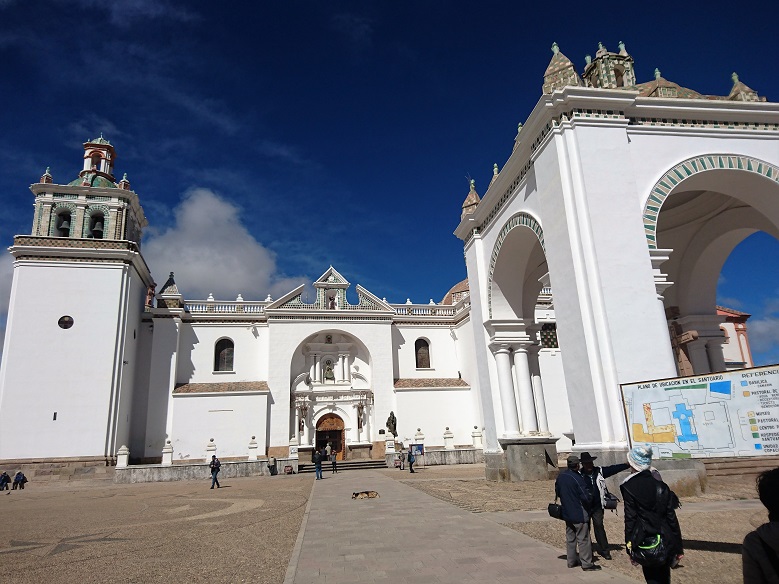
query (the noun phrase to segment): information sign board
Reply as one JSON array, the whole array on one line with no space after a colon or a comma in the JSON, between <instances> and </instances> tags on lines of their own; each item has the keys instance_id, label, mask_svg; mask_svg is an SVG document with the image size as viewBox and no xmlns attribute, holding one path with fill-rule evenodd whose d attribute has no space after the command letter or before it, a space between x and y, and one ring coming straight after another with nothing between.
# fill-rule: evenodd
<instances>
[{"instance_id":1,"label":"information sign board","mask_svg":"<svg viewBox=\"0 0 779 584\"><path fill-rule=\"evenodd\" d=\"M707 375L665 379L622 385L623 399L631 444L650 444L660 458L740 457L779 454L779 365L737 370Z\"/></svg>"}]
</instances>

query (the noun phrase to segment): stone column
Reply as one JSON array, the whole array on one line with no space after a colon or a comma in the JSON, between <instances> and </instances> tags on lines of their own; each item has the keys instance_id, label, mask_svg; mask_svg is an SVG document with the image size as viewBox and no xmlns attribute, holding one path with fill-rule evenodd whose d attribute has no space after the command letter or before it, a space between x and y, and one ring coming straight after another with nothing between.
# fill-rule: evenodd
<instances>
[{"instance_id":1,"label":"stone column","mask_svg":"<svg viewBox=\"0 0 779 584\"><path fill-rule=\"evenodd\" d=\"M496 362L499 388L501 399L501 408L504 425L504 436L507 438L515 438L520 436L519 427L519 421L512 379L510 348L509 344L491 345Z\"/></svg>"},{"instance_id":2,"label":"stone column","mask_svg":"<svg viewBox=\"0 0 779 584\"><path fill-rule=\"evenodd\" d=\"M308 418L309 418L307 411L306 414L303 418L303 445L307 446L311 446L310 434L310 430ZM310 411L310 405L309 408Z\"/></svg>"},{"instance_id":3,"label":"stone column","mask_svg":"<svg viewBox=\"0 0 779 584\"><path fill-rule=\"evenodd\" d=\"M372 442L371 425L370 418L371 420L371 408L369 404L365 404L365 411L364 416L365 414L364 435L364 441Z\"/></svg>"},{"instance_id":4,"label":"stone column","mask_svg":"<svg viewBox=\"0 0 779 584\"><path fill-rule=\"evenodd\" d=\"M314 353L310 354L310 369L309 376L312 382L317 380L316 379L316 355L317 354Z\"/></svg>"},{"instance_id":5,"label":"stone column","mask_svg":"<svg viewBox=\"0 0 779 584\"><path fill-rule=\"evenodd\" d=\"M533 345L528 348L528 353L532 384L539 432L544 435L550 435L541 374L540 372L539 353L541 347L538 345Z\"/></svg>"},{"instance_id":6,"label":"stone column","mask_svg":"<svg viewBox=\"0 0 779 584\"><path fill-rule=\"evenodd\" d=\"M346 355L341 353L339 354L340 370L340 377L339 382L346 382Z\"/></svg>"},{"instance_id":7,"label":"stone column","mask_svg":"<svg viewBox=\"0 0 779 584\"><path fill-rule=\"evenodd\" d=\"M535 403L528 359L527 345L523 343L514 349L514 364L518 384L518 388L522 426L522 433L525 435L536 435L538 432L538 424L536 418Z\"/></svg>"},{"instance_id":8,"label":"stone column","mask_svg":"<svg viewBox=\"0 0 779 584\"><path fill-rule=\"evenodd\" d=\"M294 409L294 427L292 437L295 445L300 445L300 412L299 407L293 405Z\"/></svg>"},{"instance_id":9,"label":"stone column","mask_svg":"<svg viewBox=\"0 0 779 584\"><path fill-rule=\"evenodd\" d=\"M695 374L698 375L702 375L710 373L710 368L706 346L707 341L700 338L687 343L688 354Z\"/></svg>"},{"instance_id":10,"label":"stone column","mask_svg":"<svg viewBox=\"0 0 779 584\"><path fill-rule=\"evenodd\" d=\"M314 366L314 376L313 380L316 382L321 382L321 356L315 353L314 358L315 365Z\"/></svg>"},{"instance_id":11,"label":"stone column","mask_svg":"<svg viewBox=\"0 0 779 584\"><path fill-rule=\"evenodd\" d=\"M352 441L359 444L361 431L360 426L360 410L358 406L360 404L354 404L354 422L352 430Z\"/></svg>"},{"instance_id":12,"label":"stone column","mask_svg":"<svg viewBox=\"0 0 779 584\"><path fill-rule=\"evenodd\" d=\"M726 371L726 366L723 352L722 339L718 338L707 340L706 349L711 372L713 373Z\"/></svg>"}]
</instances>

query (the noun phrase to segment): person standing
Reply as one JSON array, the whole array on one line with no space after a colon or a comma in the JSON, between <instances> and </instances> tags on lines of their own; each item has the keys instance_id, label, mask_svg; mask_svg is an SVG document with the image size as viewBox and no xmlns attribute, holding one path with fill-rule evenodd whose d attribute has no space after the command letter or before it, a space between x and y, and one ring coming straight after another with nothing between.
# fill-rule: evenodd
<instances>
[{"instance_id":1,"label":"person standing","mask_svg":"<svg viewBox=\"0 0 779 584\"><path fill-rule=\"evenodd\" d=\"M401 448L399 455L400 466L399 467L402 472L405 468L406 452Z\"/></svg>"},{"instance_id":2,"label":"person standing","mask_svg":"<svg viewBox=\"0 0 779 584\"><path fill-rule=\"evenodd\" d=\"M329 459L332 451L332 448L331 443L328 442L326 445L325 450L325 454L328 459Z\"/></svg>"},{"instance_id":3,"label":"person standing","mask_svg":"<svg viewBox=\"0 0 779 584\"><path fill-rule=\"evenodd\" d=\"M666 547L668 553L664 563L658 566L642 566L644 578L647 584L669 584L671 580L671 567L675 559L683 557L683 549L681 531L675 512L674 497L668 485L653 476L651 465L653 452L650 446L635 446L626 456L632 472L620 485L624 506L625 528L625 539L628 549L634 545L638 545L647 538L659 535Z\"/></svg>"},{"instance_id":4,"label":"person standing","mask_svg":"<svg viewBox=\"0 0 779 584\"><path fill-rule=\"evenodd\" d=\"M580 459L574 455L567 457L567 469L560 473L555 482L555 494L561 501L563 517L566 525L566 548L567 564L569 568L581 566L584 571L593 571L602 569L593 562L592 548L589 530L589 521L590 507L592 503L592 494L584 477L579 473Z\"/></svg>"},{"instance_id":5,"label":"person standing","mask_svg":"<svg viewBox=\"0 0 779 584\"><path fill-rule=\"evenodd\" d=\"M413 466L416 461L416 457L414 453L413 448L410 447L408 453L408 464L410 471L410 473L415 473Z\"/></svg>"},{"instance_id":6,"label":"person standing","mask_svg":"<svg viewBox=\"0 0 779 584\"><path fill-rule=\"evenodd\" d=\"M322 452L315 449L312 457L315 467L315 472L316 480L322 479L322 463L324 448Z\"/></svg>"},{"instance_id":7,"label":"person standing","mask_svg":"<svg viewBox=\"0 0 779 584\"><path fill-rule=\"evenodd\" d=\"M762 472L758 477L756 483L759 499L767 509L769 521L748 534L743 541L742 552L742 567L744 584L774 584L779 583L779 468Z\"/></svg>"},{"instance_id":8,"label":"person standing","mask_svg":"<svg viewBox=\"0 0 779 584\"><path fill-rule=\"evenodd\" d=\"M11 478L5 470L0 475L0 491L5 490L10 490L9 485Z\"/></svg>"},{"instance_id":9,"label":"person standing","mask_svg":"<svg viewBox=\"0 0 779 584\"><path fill-rule=\"evenodd\" d=\"M332 466L332 473L336 473L338 472L337 467L337 451L333 448L330 453L329 455Z\"/></svg>"},{"instance_id":10,"label":"person standing","mask_svg":"<svg viewBox=\"0 0 779 584\"><path fill-rule=\"evenodd\" d=\"M217 488L221 488L218 479L218 474L220 470L221 464L219 460L216 455L212 455L211 461L209 465L211 472L212 479L212 483L210 488L213 489L215 484Z\"/></svg>"},{"instance_id":11,"label":"person standing","mask_svg":"<svg viewBox=\"0 0 779 584\"><path fill-rule=\"evenodd\" d=\"M605 479L630 468L628 464L624 463L601 467L595 466L594 461L598 458L592 456L587 452L582 452L580 457L581 467L581 474L585 479L592 494L591 508L591 523L598 546L599 555L607 560L612 560L607 536L604 526L604 512L606 495L608 492Z\"/></svg>"}]
</instances>

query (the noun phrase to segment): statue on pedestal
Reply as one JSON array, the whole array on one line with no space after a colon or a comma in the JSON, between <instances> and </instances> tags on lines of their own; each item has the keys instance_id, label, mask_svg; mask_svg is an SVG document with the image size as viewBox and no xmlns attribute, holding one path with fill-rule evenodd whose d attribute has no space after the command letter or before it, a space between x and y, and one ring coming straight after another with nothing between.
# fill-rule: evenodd
<instances>
[{"instance_id":1,"label":"statue on pedestal","mask_svg":"<svg viewBox=\"0 0 779 584\"><path fill-rule=\"evenodd\" d=\"M391 411L388 418L386 423L386 427L393 436L397 437L397 432L396 427L397 421L393 411Z\"/></svg>"}]
</instances>

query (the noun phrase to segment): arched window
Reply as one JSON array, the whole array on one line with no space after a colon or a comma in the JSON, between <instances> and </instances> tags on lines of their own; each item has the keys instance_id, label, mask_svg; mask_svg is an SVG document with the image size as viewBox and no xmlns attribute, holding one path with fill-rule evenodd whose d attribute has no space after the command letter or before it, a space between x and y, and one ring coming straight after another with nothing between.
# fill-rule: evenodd
<instances>
[{"instance_id":1,"label":"arched window","mask_svg":"<svg viewBox=\"0 0 779 584\"><path fill-rule=\"evenodd\" d=\"M104 232L104 217L103 213L97 212L91 214L89 222L89 232L88 237L98 239L102 239Z\"/></svg>"},{"instance_id":2,"label":"arched window","mask_svg":"<svg viewBox=\"0 0 779 584\"><path fill-rule=\"evenodd\" d=\"M415 345L416 367L419 368L430 368L430 360L429 343L424 339L416 339Z\"/></svg>"},{"instance_id":3,"label":"arched window","mask_svg":"<svg viewBox=\"0 0 779 584\"><path fill-rule=\"evenodd\" d=\"M214 371L233 371L233 364L234 344L232 340L228 339L220 339L216 344L215 348L214 367Z\"/></svg>"},{"instance_id":4,"label":"arched window","mask_svg":"<svg viewBox=\"0 0 779 584\"><path fill-rule=\"evenodd\" d=\"M93 154L91 158L91 161L92 167L99 171L101 170L101 164L102 158L101 156L97 154Z\"/></svg>"},{"instance_id":5,"label":"arched window","mask_svg":"<svg viewBox=\"0 0 779 584\"><path fill-rule=\"evenodd\" d=\"M70 212L66 211L58 214L56 221L56 235L62 237L69 237L71 229L71 216Z\"/></svg>"}]
</instances>

